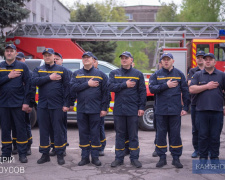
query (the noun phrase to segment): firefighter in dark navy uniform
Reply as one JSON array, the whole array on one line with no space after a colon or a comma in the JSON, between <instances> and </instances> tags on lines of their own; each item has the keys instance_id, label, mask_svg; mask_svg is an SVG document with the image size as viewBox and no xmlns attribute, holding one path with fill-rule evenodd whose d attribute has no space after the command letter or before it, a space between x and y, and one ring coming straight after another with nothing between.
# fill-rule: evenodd
<instances>
[{"instance_id":1,"label":"firefighter in dark navy uniform","mask_svg":"<svg viewBox=\"0 0 225 180\"><path fill-rule=\"evenodd\" d=\"M25 117L26 129L28 141L27 148L27 155L31 155L31 150L32 138L31 127L30 118L30 114L29 112L31 112L34 105L35 105L35 101L36 87L34 86L30 86L30 99L29 108L28 113L25 113ZM17 154L17 145L16 143L17 137L15 125L13 124L12 132L13 142L13 149L12 154ZM18 52L17 57L16 55L16 60L20 61L21 62L25 63L25 56L23 52ZM30 77L32 77L32 71L30 70L29 69Z\"/></svg>"},{"instance_id":2,"label":"firefighter in dark navy uniform","mask_svg":"<svg viewBox=\"0 0 225 180\"><path fill-rule=\"evenodd\" d=\"M104 117L101 117L100 126L100 141L102 146L100 147L99 152L99 156L104 156L104 151L106 144L105 128L104 125ZM97 70L98 68L98 58L96 56L92 56L94 57L94 66ZM108 98L111 99L111 97ZM109 95L110 97L110 94Z\"/></svg>"},{"instance_id":3,"label":"firefighter in dark navy uniform","mask_svg":"<svg viewBox=\"0 0 225 180\"><path fill-rule=\"evenodd\" d=\"M195 73L192 78L189 89L191 94L197 94L196 107L196 114L198 134L198 144L200 157L200 161L206 162L209 156L210 151L210 157L211 161L217 160L219 159L220 137L223 126L223 118L225 111L223 108L224 104L224 99L223 92L225 89L225 73L221 71L216 69L215 66L216 62L214 54L210 53L206 53L203 58L204 58L204 69L201 71Z\"/></svg>"},{"instance_id":4,"label":"firefighter in dark navy uniform","mask_svg":"<svg viewBox=\"0 0 225 180\"><path fill-rule=\"evenodd\" d=\"M108 78L105 74L97 69L93 67L94 59L94 55L90 52L85 52L82 56L82 60L84 67L74 72L70 83L71 85L71 95L72 97L76 92L77 96L77 120L79 132L79 145L82 150L82 155L81 153L82 158L78 165L82 166L90 163L89 154L91 153L92 160L92 164L98 166L102 165L99 159L99 148L101 147L100 136L100 118L105 116L107 114L108 102L108 85L107 87Z\"/></svg>"},{"instance_id":5,"label":"firefighter in dark navy uniform","mask_svg":"<svg viewBox=\"0 0 225 180\"><path fill-rule=\"evenodd\" d=\"M12 151L12 144L11 133L12 123L15 124L17 135L17 142L16 140L19 156L20 162L25 163L28 161L26 156L27 152L27 143L28 143L26 131L25 116L25 112L28 112L30 99L29 95L30 83L30 79L29 70L26 64L22 63L23 62L16 61L16 56L17 54L16 49L16 45L10 44L5 47L5 51L4 53L6 60L0 63L0 118L2 133L1 138L2 136L2 149L1 162L5 158L10 158Z\"/></svg>"},{"instance_id":6,"label":"firefighter in dark navy uniform","mask_svg":"<svg viewBox=\"0 0 225 180\"><path fill-rule=\"evenodd\" d=\"M139 153L140 151L138 137L138 116L143 116L146 102L146 90L144 78L143 73L133 68L131 64L133 60L133 58L130 52L125 51L119 56L121 59L121 68L111 71L109 77L109 88L110 92L115 92L115 102L113 111L114 117L114 123L116 134L116 146L115 152L116 156L114 161L111 163L111 167L116 167L123 164L125 153L125 144L127 132L128 130L130 156L131 164L137 168L143 167L139 159Z\"/></svg>"},{"instance_id":7,"label":"firefighter in dark navy uniform","mask_svg":"<svg viewBox=\"0 0 225 180\"><path fill-rule=\"evenodd\" d=\"M63 59L61 54L57 52L55 52L54 55L54 60L55 64L60 65L58 66L63 66ZM50 133L51 147L52 149L50 153L48 154L51 156L55 156L56 154L54 146L54 135L52 127ZM64 127L65 140L67 143L67 145L65 146L69 146L67 135L67 112L64 112L64 121L63 125L64 123L63 129ZM73 110L73 108L76 97L70 97L69 102L70 110ZM67 72L68 71L69 78L70 80L72 75L72 71L70 71L70 70L66 68ZM65 149L65 150L63 154L65 157L66 155L66 147Z\"/></svg>"},{"instance_id":8,"label":"firefighter in dark navy uniform","mask_svg":"<svg viewBox=\"0 0 225 180\"><path fill-rule=\"evenodd\" d=\"M33 73L32 80L33 84L39 87L39 99L37 109L37 113L40 135L40 142L39 151L42 155L40 159L36 163L41 164L50 161L49 153L50 149L50 144L49 140L50 136L50 128L52 124L54 136L54 145L57 156L57 161L59 165L63 165L65 162L63 155L64 150L67 143L65 140L65 135L63 127L64 119L63 121L64 113L69 110L69 78L67 70L63 67L55 64L54 61L54 50L51 48L47 48L42 52L45 63L45 65L36 68Z\"/></svg>"},{"instance_id":9,"label":"firefighter in dark navy uniform","mask_svg":"<svg viewBox=\"0 0 225 180\"><path fill-rule=\"evenodd\" d=\"M180 133L181 121L181 116L186 115L188 110L189 101L189 97L188 86L184 74L179 70L173 67L174 60L173 59L173 55L170 53L164 53L161 57L162 69L157 71L150 77L149 82L149 88L151 93L155 94L155 101L156 99L155 108L155 114L157 130L156 147L156 151L160 159L156 166L157 167L162 167L167 164L166 157L167 145L166 138L169 131L169 139L170 151L173 157L172 165L173 165L177 168L183 168L183 165L181 164L179 159L182 153L182 145ZM184 105L182 106L181 100L181 94Z\"/></svg>"},{"instance_id":10,"label":"firefighter in dark navy uniform","mask_svg":"<svg viewBox=\"0 0 225 180\"><path fill-rule=\"evenodd\" d=\"M193 158L197 158L199 156L198 139L198 130L196 126L196 105L197 95L195 94L191 94L191 110L192 128L192 142L194 149L194 151L191 156ZM193 68L190 69L187 77L188 83L188 85L190 85L192 76L197 72L203 70L204 68L204 62L203 57L205 54L205 52L203 51L198 51L196 54L196 59L197 67Z\"/></svg>"}]
</instances>

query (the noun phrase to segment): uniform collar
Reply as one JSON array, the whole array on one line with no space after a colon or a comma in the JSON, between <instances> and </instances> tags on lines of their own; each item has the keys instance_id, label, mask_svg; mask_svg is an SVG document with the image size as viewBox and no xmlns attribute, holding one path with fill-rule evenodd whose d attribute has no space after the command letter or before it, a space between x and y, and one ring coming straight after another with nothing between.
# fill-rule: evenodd
<instances>
[{"instance_id":1,"label":"uniform collar","mask_svg":"<svg viewBox=\"0 0 225 180\"><path fill-rule=\"evenodd\" d=\"M93 66L88 70L83 67L83 70L87 72L89 72L93 70L94 68L94 66Z\"/></svg>"},{"instance_id":2,"label":"uniform collar","mask_svg":"<svg viewBox=\"0 0 225 180\"><path fill-rule=\"evenodd\" d=\"M54 63L51 67L49 64L45 64L45 67L49 69L54 67L56 64Z\"/></svg>"},{"instance_id":3,"label":"uniform collar","mask_svg":"<svg viewBox=\"0 0 225 180\"><path fill-rule=\"evenodd\" d=\"M129 69L126 69L121 66L121 70L126 73L127 72L129 72L132 68L132 67L131 65Z\"/></svg>"},{"instance_id":4,"label":"uniform collar","mask_svg":"<svg viewBox=\"0 0 225 180\"><path fill-rule=\"evenodd\" d=\"M16 59L12 64L8 65L10 64L6 64L8 63L5 61L5 65L8 67L14 67L16 63Z\"/></svg>"},{"instance_id":5,"label":"uniform collar","mask_svg":"<svg viewBox=\"0 0 225 180\"><path fill-rule=\"evenodd\" d=\"M168 73L173 72L174 68L174 65L173 67L170 72L169 70L162 67L162 71L166 73Z\"/></svg>"},{"instance_id":6,"label":"uniform collar","mask_svg":"<svg viewBox=\"0 0 225 180\"><path fill-rule=\"evenodd\" d=\"M212 73L213 74L217 74L217 69L215 67L214 70ZM209 74L205 69L201 70L203 71L203 74Z\"/></svg>"}]
</instances>

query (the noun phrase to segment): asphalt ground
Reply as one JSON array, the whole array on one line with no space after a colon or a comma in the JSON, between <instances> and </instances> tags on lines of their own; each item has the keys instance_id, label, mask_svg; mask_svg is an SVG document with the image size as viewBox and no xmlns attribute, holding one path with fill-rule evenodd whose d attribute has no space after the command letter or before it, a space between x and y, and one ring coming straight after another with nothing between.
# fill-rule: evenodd
<instances>
[{"instance_id":1,"label":"asphalt ground","mask_svg":"<svg viewBox=\"0 0 225 180\"><path fill-rule=\"evenodd\" d=\"M139 160L142 162L142 168L137 169L130 164L129 156L125 156L124 165L114 168L109 167L111 163L115 158L115 134L114 127L112 122L108 122L105 124L107 143L105 151L105 156L100 157L103 166L95 167L92 163L81 167L77 165L81 158L81 151L79 147L79 140L77 124L74 122L68 122L68 141L70 145L67 148L67 154L65 158L66 163L62 166L58 165L56 156L51 158L51 161L41 165L37 164L37 161L41 156L38 150L39 142L39 130L37 126L32 129L33 138L32 151L32 155L28 156L28 163L24 164L20 163L18 155L13 156L14 158L13 162L7 162L0 164L0 180L56 180L60 179L71 180L96 180L94 179L103 180L143 180L141 179L167 180L171 179L176 180L196 179L199 180L225 180L225 169L223 170L223 174L193 174L192 169L192 160L191 155L193 151L192 143L191 124L191 118L189 113L189 115L182 117L182 123L181 134L183 145L183 153L180 159L181 163L185 166L181 169L176 169L172 164L172 158L169 151L167 154L167 164L162 168L156 168L155 166L159 159L158 157L151 157L155 147L153 141L154 143L155 131L145 131L139 130L140 156ZM225 161L225 129L224 127L221 136L220 159Z\"/></svg>"}]
</instances>

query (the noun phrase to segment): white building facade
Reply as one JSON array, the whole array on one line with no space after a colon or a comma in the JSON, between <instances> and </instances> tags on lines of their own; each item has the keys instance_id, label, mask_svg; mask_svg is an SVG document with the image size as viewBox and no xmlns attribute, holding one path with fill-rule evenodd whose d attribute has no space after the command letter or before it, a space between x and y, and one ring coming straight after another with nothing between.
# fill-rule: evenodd
<instances>
[{"instance_id":1,"label":"white building facade","mask_svg":"<svg viewBox=\"0 0 225 180\"><path fill-rule=\"evenodd\" d=\"M30 1L25 3L28 10L30 10L30 14L28 18L22 22L32 22L36 23L41 22L52 22L63 23L70 22L70 11L58 0L32 0Z\"/></svg>"}]
</instances>

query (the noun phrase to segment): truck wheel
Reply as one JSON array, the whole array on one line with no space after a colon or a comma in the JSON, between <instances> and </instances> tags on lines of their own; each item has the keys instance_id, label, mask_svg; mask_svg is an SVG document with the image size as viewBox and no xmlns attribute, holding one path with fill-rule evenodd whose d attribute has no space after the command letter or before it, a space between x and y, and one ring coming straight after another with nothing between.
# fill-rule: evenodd
<instances>
[{"instance_id":1,"label":"truck wheel","mask_svg":"<svg viewBox=\"0 0 225 180\"><path fill-rule=\"evenodd\" d=\"M37 121L37 112L35 107L34 106L30 114L30 118L31 128L34 127Z\"/></svg>"},{"instance_id":2,"label":"truck wheel","mask_svg":"<svg viewBox=\"0 0 225 180\"><path fill-rule=\"evenodd\" d=\"M139 125L140 129L144 130L145 131L153 131L154 129L154 121L153 123L154 117L153 107L152 105L148 105L145 107L145 111L143 116L141 117L139 117Z\"/></svg>"}]
</instances>

